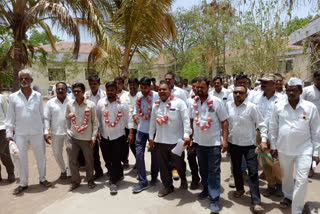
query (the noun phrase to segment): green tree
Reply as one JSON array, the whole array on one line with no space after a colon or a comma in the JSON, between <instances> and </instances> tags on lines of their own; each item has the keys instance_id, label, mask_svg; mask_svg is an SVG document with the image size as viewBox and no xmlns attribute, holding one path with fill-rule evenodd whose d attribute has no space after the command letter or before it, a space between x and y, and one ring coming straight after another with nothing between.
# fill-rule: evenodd
<instances>
[{"instance_id":1,"label":"green tree","mask_svg":"<svg viewBox=\"0 0 320 214\"><path fill-rule=\"evenodd\" d=\"M176 36L175 26L171 16L169 13L173 0L108 0L109 6L105 12L105 16L110 17L110 22L106 22L105 28L110 36L110 40L97 40L97 44L89 56L88 63L88 67L94 66L99 64L103 64L103 67L110 67L112 72L120 74L122 76L128 76L129 72L129 66L135 53L143 56L147 56L149 52L158 52L162 49L163 45L168 38Z\"/></svg>"},{"instance_id":2,"label":"green tree","mask_svg":"<svg viewBox=\"0 0 320 214\"><path fill-rule=\"evenodd\" d=\"M13 35L13 41L8 53L13 63L13 91L19 90L18 76L18 72L28 64L29 55L33 53L33 46L28 42L27 31L34 27L41 27L47 35L50 43L55 51L55 39L51 32L52 26L58 26L61 30L74 37L74 49L73 53L75 57L78 55L80 44L80 36L78 27L78 23L87 26L90 32L100 39L106 35L97 33L102 30L101 20L104 16L100 14L100 9L104 9L105 1L101 0L85 0L81 1L73 0L60 1L42 0L13 0L11 1L1 1L0 6L0 15L1 25L11 31ZM48 25L48 21L50 21L50 26Z\"/></svg>"},{"instance_id":3,"label":"green tree","mask_svg":"<svg viewBox=\"0 0 320 214\"><path fill-rule=\"evenodd\" d=\"M43 45L50 44L50 41L48 36L45 31L41 32L40 32L36 29L32 29L31 31L31 35L30 35L28 40L31 45L35 47L37 47ZM55 42L57 42L61 41L61 39L55 35L53 35Z\"/></svg>"}]
</instances>

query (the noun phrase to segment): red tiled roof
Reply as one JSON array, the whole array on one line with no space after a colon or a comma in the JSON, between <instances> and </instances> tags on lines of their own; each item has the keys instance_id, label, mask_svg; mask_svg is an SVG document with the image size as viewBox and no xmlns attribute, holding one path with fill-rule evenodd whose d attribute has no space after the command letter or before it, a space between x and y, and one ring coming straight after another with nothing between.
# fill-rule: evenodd
<instances>
[{"instance_id":1,"label":"red tiled roof","mask_svg":"<svg viewBox=\"0 0 320 214\"><path fill-rule=\"evenodd\" d=\"M57 52L64 53L71 53L73 52L74 42L66 41L59 41L61 42L56 42L56 48ZM95 44L94 43L86 42L81 42L80 44L80 48L79 53L90 53ZM47 52L52 52L52 49L50 44L45 45L40 46L38 46L42 48Z\"/></svg>"}]
</instances>

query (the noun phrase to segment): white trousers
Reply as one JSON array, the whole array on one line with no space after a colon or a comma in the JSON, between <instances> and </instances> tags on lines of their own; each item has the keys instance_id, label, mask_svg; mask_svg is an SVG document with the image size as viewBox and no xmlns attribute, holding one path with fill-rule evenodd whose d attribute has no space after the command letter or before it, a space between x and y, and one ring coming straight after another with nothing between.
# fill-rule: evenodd
<instances>
[{"instance_id":1,"label":"white trousers","mask_svg":"<svg viewBox=\"0 0 320 214\"><path fill-rule=\"evenodd\" d=\"M64 145L66 145L67 136L65 135L52 135L52 146L53 154L58 165L62 173L67 171L67 176L71 176L71 173L69 165L69 158L67 153L67 168L65 167L65 163L63 157L63 149Z\"/></svg>"},{"instance_id":2,"label":"white trousers","mask_svg":"<svg viewBox=\"0 0 320 214\"><path fill-rule=\"evenodd\" d=\"M41 135L35 135L27 136L17 135L16 138L16 144L19 150L20 166L20 186L27 186L28 184L28 144L32 144L31 145L37 164L39 176L39 179L41 182L47 179L45 178L46 172L46 163L45 150L44 137L41 133Z\"/></svg>"},{"instance_id":3,"label":"white trousers","mask_svg":"<svg viewBox=\"0 0 320 214\"><path fill-rule=\"evenodd\" d=\"M308 180L308 175L310 167L312 160L312 155L307 155L289 156L279 152L279 157L280 165L282 172L282 190L285 197L292 200L292 214L301 214L303 209L305 196L306 195ZM294 164L296 169L296 173L295 182L293 176Z\"/></svg>"}]
</instances>

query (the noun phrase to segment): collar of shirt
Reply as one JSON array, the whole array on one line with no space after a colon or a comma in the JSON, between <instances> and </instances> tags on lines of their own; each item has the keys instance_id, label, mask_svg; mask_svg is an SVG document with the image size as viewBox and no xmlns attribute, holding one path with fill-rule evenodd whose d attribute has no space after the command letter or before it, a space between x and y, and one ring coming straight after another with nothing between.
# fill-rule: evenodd
<instances>
[{"instance_id":1,"label":"collar of shirt","mask_svg":"<svg viewBox=\"0 0 320 214\"><path fill-rule=\"evenodd\" d=\"M32 89L31 88L32 91L30 96L28 100L31 100L33 96L34 96L36 92ZM20 89L18 93L19 95L25 97L26 98L21 89Z\"/></svg>"}]
</instances>

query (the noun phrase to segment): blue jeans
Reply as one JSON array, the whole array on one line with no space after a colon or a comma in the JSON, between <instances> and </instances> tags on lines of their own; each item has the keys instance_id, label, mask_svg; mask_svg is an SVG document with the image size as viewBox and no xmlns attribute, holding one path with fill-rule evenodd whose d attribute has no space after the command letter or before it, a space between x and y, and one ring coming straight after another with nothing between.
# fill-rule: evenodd
<instances>
[{"instance_id":1,"label":"blue jeans","mask_svg":"<svg viewBox=\"0 0 320 214\"><path fill-rule=\"evenodd\" d=\"M145 152L146 143L149 138L149 134L138 131L137 131L135 144L136 148L136 165L139 182L139 184L146 186L148 183L146 176L146 171L144 154ZM159 172L159 168L157 160L157 154L155 148L154 148L152 149L151 150L151 179L153 180L157 179L158 174Z\"/></svg>"},{"instance_id":2,"label":"blue jeans","mask_svg":"<svg viewBox=\"0 0 320 214\"><path fill-rule=\"evenodd\" d=\"M221 155L220 146L210 146L210 147L198 145L196 149L197 153L198 161L200 169L201 180L203 186L203 190L208 192L211 202L218 202L220 197L220 192L221 176L220 178L221 171L220 167L221 161Z\"/></svg>"}]
</instances>

